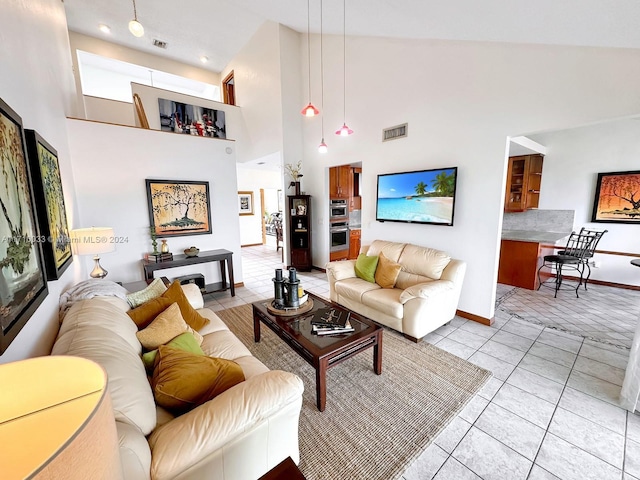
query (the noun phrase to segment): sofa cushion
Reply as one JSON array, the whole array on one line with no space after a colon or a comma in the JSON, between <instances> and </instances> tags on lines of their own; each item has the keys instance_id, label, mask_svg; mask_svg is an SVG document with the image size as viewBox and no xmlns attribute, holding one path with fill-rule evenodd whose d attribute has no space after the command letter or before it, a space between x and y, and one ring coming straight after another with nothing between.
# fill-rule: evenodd
<instances>
[{"instance_id":1,"label":"sofa cushion","mask_svg":"<svg viewBox=\"0 0 640 480\"><path fill-rule=\"evenodd\" d=\"M204 355L199 342L191 332L184 332L174 338L166 344L167 346L200 355ZM147 369L152 370L154 366L158 350L156 349L148 352L142 355L142 361Z\"/></svg>"},{"instance_id":2,"label":"sofa cushion","mask_svg":"<svg viewBox=\"0 0 640 480\"><path fill-rule=\"evenodd\" d=\"M138 327L138 329L144 329L161 313L174 303L171 299L163 297L158 297L148 301L141 305L127 312L130 317Z\"/></svg>"},{"instance_id":3,"label":"sofa cushion","mask_svg":"<svg viewBox=\"0 0 640 480\"><path fill-rule=\"evenodd\" d=\"M375 272L377 267L379 256L369 256L365 254L359 254L356 261L355 266L355 270L356 276L371 283L375 283Z\"/></svg>"},{"instance_id":4,"label":"sofa cushion","mask_svg":"<svg viewBox=\"0 0 640 480\"><path fill-rule=\"evenodd\" d=\"M164 283L160 278L156 278L154 281L142 290L136 292L130 293L126 295L127 301L132 308L135 308L154 298L158 297L164 293L167 288Z\"/></svg>"},{"instance_id":5,"label":"sofa cushion","mask_svg":"<svg viewBox=\"0 0 640 480\"><path fill-rule=\"evenodd\" d=\"M401 269L402 269L402 265L399 264L390 260L381 252L379 256L379 259L375 274L375 282L383 288L393 288L395 284Z\"/></svg>"},{"instance_id":6,"label":"sofa cushion","mask_svg":"<svg viewBox=\"0 0 640 480\"><path fill-rule=\"evenodd\" d=\"M156 413L154 399L143 364L140 359L141 347L136 337L137 327L117 303L95 298L76 302L66 314L52 350L52 355L73 355L93 360L102 366L107 373L109 390L116 420L133 426L144 435L148 435L156 426Z\"/></svg>"},{"instance_id":7,"label":"sofa cushion","mask_svg":"<svg viewBox=\"0 0 640 480\"><path fill-rule=\"evenodd\" d=\"M400 263L399 260L400 257L406 244L402 243L388 241L378 240L374 240L368 248L367 255L378 255L382 252L389 260Z\"/></svg>"},{"instance_id":8,"label":"sofa cushion","mask_svg":"<svg viewBox=\"0 0 640 480\"><path fill-rule=\"evenodd\" d=\"M174 281L172 285L162 295L162 297L171 299L174 302L178 303L182 315L186 323L194 329L198 331L210 322L207 319L203 317L192 307L181 286L178 281Z\"/></svg>"},{"instance_id":9,"label":"sofa cushion","mask_svg":"<svg viewBox=\"0 0 640 480\"><path fill-rule=\"evenodd\" d=\"M378 284L368 282L357 277L349 278L336 283L335 286L336 293L341 296L348 298L354 301L361 302L363 294L370 291L382 289Z\"/></svg>"},{"instance_id":10,"label":"sofa cushion","mask_svg":"<svg viewBox=\"0 0 640 480\"><path fill-rule=\"evenodd\" d=\"M444 252L426 247L423 247L415 245L407 244L402 252L398 262L403 265L403 269L409 273L425 276L435 280L439 280L445 267L449 264L451 257Z\"/></svg>"},{"instance_id":11,"label":"sofa cushion","mask_svg":"<svg viewBox=\"0 0 640 480\"><path fill-rule=\"evenodd\" d=\"M137 332L136 335L142 346L148 350L152 350L158 348L159 346L167 343L179 335L187 331L188 327L181 314L177 303L172 303L166 310L156 317L152 323L144 329Z\"/></svg>"},{"instance_id":12,"label":"sofa cushion","mask_svg":"<svg viewBox=\"0 0 640 480\"><path fill-rule=\"evenodd\" d=\"M228 360L199 355L163 345L159 347L152 379L153 390L157 403L170 411L179 413L187 411L210 400L235 385L245 380L241 367L235 362Z\"/></svg>"},{"instance_id":13,"label":"sofa cushion","mask_svg":"<svg viewBox=\"0 0 640 480\"><path fill-rule=\"evenodd\" d=\"M381 289L367 292L362 295L362 303L367 306L375 309L387 315L397 318L403 318L403 305L400 301L400 296L403 290L399 289Z\"/></svg>"}]
</instances>

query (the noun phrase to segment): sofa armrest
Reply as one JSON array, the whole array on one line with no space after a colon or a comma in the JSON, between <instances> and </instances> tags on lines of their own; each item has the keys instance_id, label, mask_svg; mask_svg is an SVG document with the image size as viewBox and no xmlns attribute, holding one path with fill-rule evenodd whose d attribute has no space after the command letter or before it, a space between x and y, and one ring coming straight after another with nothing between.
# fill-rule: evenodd
<instances>
[{"instance_id":1,"label":"sofa armrest","mask_svg":"<svg viewBox=\"0 0 640 480\"><path fill-rule=\"evenodd\" d=\"M295 406L298 416L302 402L303 382L296 375L282 371L269 371L251 378L233 387L206 403L180 416L155 430L148 439L152 452L151 477L158 480L172 478L203 461L227 443L290 406ZM279 432L282 436L287 432Z\"/></svg>"},{"instance_id":2,"label":"sofa armrest","mask_svg":"<svg viewBox=\"0 0 640 480\"><path fill-rule=\"evenodd\" d=\"M440 297L454 289L454 285L453 281L441 280L427 282L414 285L404 290L400 296L400 301L403 305L413 298L434 299Z\"/></svg>"},{"instance_id":3,"label":"sofa armrest","mask_svg":"<svg viewBox=\"0 0 640 480\"><path fill-rule=\"evenodd\" d=\"M196 284L192 283L188 283L186 284L182 284L181 287L187 299L193 308L197 310L204 308L204 300L200 288Z\"/></svg>"},{"instance_id":4,"label":"sofa armrest","mask_svg":"<svg viewBox=\"0 0 640 480\"><path fill-rule=\"evenodd\" d=\"M344 260L340 261L329 262L325 265L327 276L328 274L329 281L333 280L334 282L348 278L352 278L356 276L355 269L356 260Z\"/></svg>"}]
</instances>

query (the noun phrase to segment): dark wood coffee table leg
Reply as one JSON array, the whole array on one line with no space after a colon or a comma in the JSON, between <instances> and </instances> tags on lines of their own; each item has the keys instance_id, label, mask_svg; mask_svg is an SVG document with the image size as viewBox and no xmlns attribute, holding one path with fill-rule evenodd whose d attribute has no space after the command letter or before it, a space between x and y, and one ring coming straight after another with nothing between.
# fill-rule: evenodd
<instances>
[{"instance_id":1,"label":"dark wood coffee table leg","mask_svg":"<svg viewBox=\"0 0 640 480\"><path fill-rule=\"evenodd\" d=\"M260 328L260 320L257 314L254 313L253 320L254 318L254 341L256 342L260 342L261 333Z\"/></svg>"},{"instance_id":2,"label":"dark wood coffee table leg","mask_svg":"<svg viewBox=\"0 0 640 480\"><path fill-rule=\"evenodd\" d=\"M377 334L377 342L374 348L373 360L375 373L379 375L382 373L382 329Z\"/></svg>"},{"instance_id":3,"label":"dark wood coffee table leg","mask_svg":"<svg viewBox=\"0 0 640 480\"><path fill-rule=\"evenodd\" d=\"M320 359L318 366L316 369L316 380L317 402L317 406L320 412L324 412L326 405L326 374L328 363L328 359Z\"/></svg>"}]
</instances>

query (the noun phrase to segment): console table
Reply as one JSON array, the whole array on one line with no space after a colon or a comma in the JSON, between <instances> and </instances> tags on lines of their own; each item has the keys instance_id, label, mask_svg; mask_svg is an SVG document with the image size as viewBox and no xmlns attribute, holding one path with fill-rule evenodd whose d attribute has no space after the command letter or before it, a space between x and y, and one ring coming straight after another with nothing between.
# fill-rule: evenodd
<instances>
[{"instance_id":1,"label":"console table","mask_svg":"<svg viewBox=\"0 0 640 480\"><path fill-rule=\"evenodd\" d=\"M189 257L183 254L175 255L173 260L155 263L146 260L142 260L145 280L150 282L154 278L153 273L154 271L177 267L212 262L219 262L222 281L205 285L205 294L230 289L231 296L235 296L234 278L232 257L233 252L223 249L219 249L208 251L202 251L196 256ZM226 272L228 269L229 282L226 281Z\"/></svg>"}]
</instances>

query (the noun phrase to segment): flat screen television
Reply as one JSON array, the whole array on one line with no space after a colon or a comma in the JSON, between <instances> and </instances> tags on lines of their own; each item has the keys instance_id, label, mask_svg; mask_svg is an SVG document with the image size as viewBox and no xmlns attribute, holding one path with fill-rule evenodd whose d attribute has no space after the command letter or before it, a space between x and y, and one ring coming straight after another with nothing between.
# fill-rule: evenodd
<instances>
[{"instance_id":1,"label":"flat screen television","mask_svg":"<svg viewBox=\"0 0 640 480\"><path fill-rule=\"evenodd\" d=\"M431 224L453 226L455 197L457 176L457 167L446 168L408 172L385 174L378 175L377 186L376 220L382 222L388 221Z\"/></svg>"}]
</instances>

